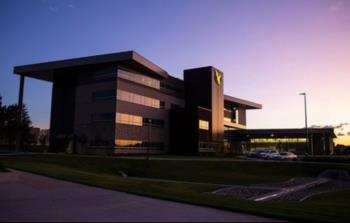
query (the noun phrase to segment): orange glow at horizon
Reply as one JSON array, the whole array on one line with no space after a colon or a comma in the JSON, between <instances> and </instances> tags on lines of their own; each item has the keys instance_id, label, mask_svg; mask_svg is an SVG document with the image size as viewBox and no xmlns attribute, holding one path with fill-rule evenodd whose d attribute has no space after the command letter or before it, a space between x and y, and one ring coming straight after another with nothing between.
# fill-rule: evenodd
<instances>
[{"instance_id":1,"label":"orange glow at horizon","mask_svg":"<svg viewBox=\"0 0 350 223\"><path fill-rule=\"evenodd\" d=\"M350 144L350 136L338 136L334 141L336 145L339 145L340 144L349 146Z\"/></svg>"}]
</instances>

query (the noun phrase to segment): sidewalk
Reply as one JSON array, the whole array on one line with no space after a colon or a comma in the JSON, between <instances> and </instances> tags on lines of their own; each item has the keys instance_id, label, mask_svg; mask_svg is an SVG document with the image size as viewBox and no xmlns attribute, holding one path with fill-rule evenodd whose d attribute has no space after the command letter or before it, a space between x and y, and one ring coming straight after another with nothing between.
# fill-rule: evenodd
<instances>
[{"instance_id":1,"label":"sidewalk","mask_svg":"<svg viewBox=\"0 0 350 223\"><path fill-rule=\"evenodd\" d=\"M247 214L243 214L199 206L156 199L88 186L78 184L18 171L14 171L0 174L0 221L159 221L188 221L255 222L278 222L278 220Z\"/></svg>"}]
</instances>

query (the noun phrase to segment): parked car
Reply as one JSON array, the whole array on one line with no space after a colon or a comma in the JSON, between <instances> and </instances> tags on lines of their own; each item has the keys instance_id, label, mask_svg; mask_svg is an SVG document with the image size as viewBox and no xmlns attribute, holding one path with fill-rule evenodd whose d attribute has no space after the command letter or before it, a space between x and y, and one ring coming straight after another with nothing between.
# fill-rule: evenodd
<instances>
[{"instance_id":1,"label":"parked car","mask_svg":"<svg viewBox=\"0 0 350 223\"><path fill-rule=\"evenodd\" d=\"M265 158L268 159L277 159L278 155L279 157L279 152L275 151L277 152L274 152L267 154Z\"/></svg>"},{"instance_id":2,"label":"parked car","mask_svg":"<svg viewBox=\"0 0 350 223\"><path fill-rule=\"evenodd\" d=\"M246 155L249 157L255 158L260 157L260 153L266 152L263 150L256 150L258 151L250 152Z\"/></svg>"},{"instance_id":3,"label":"parked car","mask_svg":"<svg viewBox=\"0 0 350 223\"><path fill-rule=\"evenodd\" d=\"M298 156L295 154L291 152L280 152L276 157L275 159L282 160L294 160L294 161L298 160Z\"/></svg>"},{"instance_id":4,"label":"parked car","mask_svg":"<svg viewBox=\"0 0 350 223\"><path fill-rule=\"evenodd\" d=\"M264 151L264 152L259 154L260 156L260 158L268 159L270 155L276 153L276 151L272 150L268 150Z\"/></svg>"}]
</instances>

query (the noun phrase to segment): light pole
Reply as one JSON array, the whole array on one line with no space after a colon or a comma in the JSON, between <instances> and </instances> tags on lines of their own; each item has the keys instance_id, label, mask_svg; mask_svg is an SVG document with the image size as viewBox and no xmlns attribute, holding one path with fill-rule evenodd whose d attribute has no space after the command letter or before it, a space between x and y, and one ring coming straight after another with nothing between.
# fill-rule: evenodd
<instances>
[{"instance_id":1,"label":"light pole","mask_svg":"<svg viewBox=\"0 0 350 223\"><path fill-rule=\"evenodd\" d=\"M306 138L306 151L309 151L309 146L308 131L307 116L307 106L306 93L304 92L299 94L299 95L303 95L304 97L304 106L305 118L305 122ZM311 146L311 150L310 152L312 156L313 154L313 150Z\"/></svg>"},{"instance_id":2,"label":"light pole","mask_svg":"<svg viewBox=\"0 0 350 223\"><path fill-rule=\"evenodd\" d=\"M149 117L148 122L148 139L147 154L147 161L149 161L149 152L151 144L151 138L150 140L151 136L151 129L152 121Z\"/></svg>"}]
</instances>

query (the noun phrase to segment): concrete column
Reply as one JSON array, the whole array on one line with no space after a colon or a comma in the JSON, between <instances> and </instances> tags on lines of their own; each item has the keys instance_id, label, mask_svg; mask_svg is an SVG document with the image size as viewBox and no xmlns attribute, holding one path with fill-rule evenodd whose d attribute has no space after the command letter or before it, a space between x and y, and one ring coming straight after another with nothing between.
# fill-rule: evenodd
<instances>
[{"instance_id":1,"label":"concrete column","mask_svg":"<svg viewBox=\"0 0 350 223\"><path fill-rule=\"evenodd\" d=\"M23 75L21 75L20 78L19 94L18 101L18 107L17 120L17 124L19 128L22 123L22 119L23 107L23 100L24 86L25 76ZM18 151L20 150L22 135L22 131L17 131L16 142L16 151Z\"/></svg>"}]
</instances>

